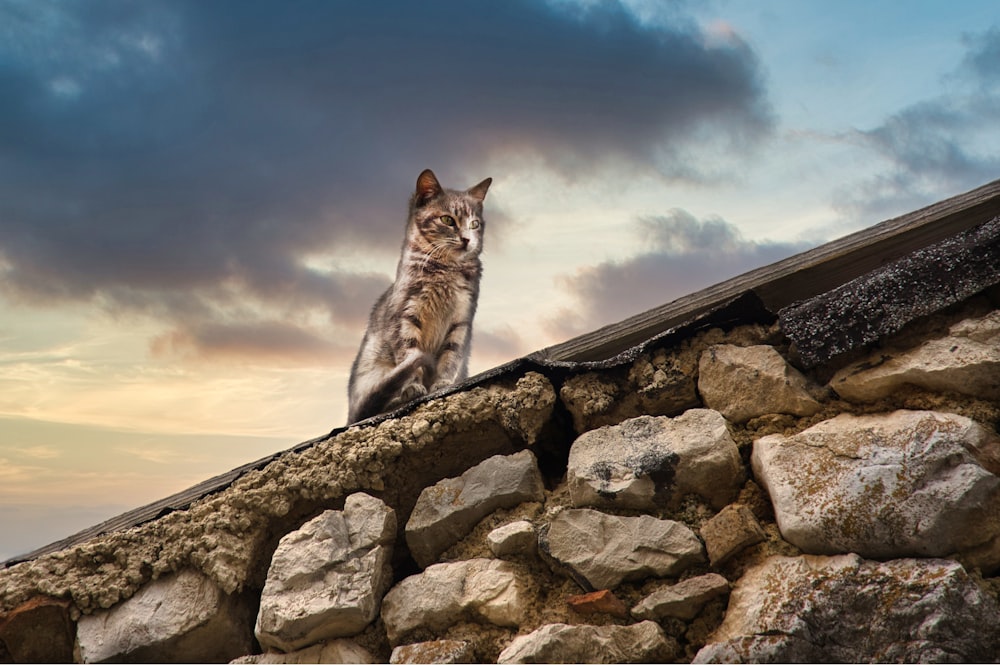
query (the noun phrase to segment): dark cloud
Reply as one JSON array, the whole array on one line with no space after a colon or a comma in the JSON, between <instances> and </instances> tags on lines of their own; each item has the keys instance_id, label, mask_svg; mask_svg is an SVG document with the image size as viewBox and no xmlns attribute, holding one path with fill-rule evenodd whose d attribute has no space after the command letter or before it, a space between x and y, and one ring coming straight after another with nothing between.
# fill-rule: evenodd
<instances>
[{"instance_id":1,"label":"dark cloud","mask_svg":"<svg viewBox=\"0 0 1000 665\"><path fill-rule=\"evenodd\" d=\"M890 170L839 192L836 207L852 216L871 223L984 184L1000 176L1000 159L996 152L996 136L1000 136L1000 50L1000 30L994 27L986 32L966 37L967 53L958 71L948 78L956 90L945 96L911 105L888 117L882 125L871 130L856 132L854 138L870 148L891 164Z\"/></svg>"},{"instance_id":2,"label":"dark cloud","mask_svg":"<svg viewBox=\"0 0 1000 665\"><path fill-rule=\"evenodd\" d=\"M183 326L228 322L239 303L273 311L258 319L264 326L293 302L326 310L336 325L356 328L363 319L358 300L377 292L370 277L305 268L305 259L320 252L346 255L365 247L391 252L400 242L407 197L419 170L431 165L449 186L464 187L483 179L487 157L506 151L530 153L568 176L610 159L663 168L662 157L699 127L736 142L767 130L770 122L756 57L739 39L712 44L690 23L656 27L641 24L614 1L572 11L533 0L348 3L334 2L45 2L6 2L0 9L0 283L6 297L36 304L95 300L108 306L159 312L169 318L184 308ZM501 190L489 202L498 213L504 209Z\"/></svg>"},{"instance_id":3,"label":"dark cloud","mask_svg":"<svg viewBox=\"0 0 1000 665\"><path fill-rule=\"evenodd\" d=\"M549 322L549 331L561 338L567 338L629 317L758 267L772 263L809 248L806 244L747 241L734 225L720 218L698 220L685 210L673 210L667 215L640 219L636 231L650 243L646 252L622 261L611 261L578 270L575 274L563 277L560 282L574 299L574 306L562 309Z\"/></svg>"}]
</instances>

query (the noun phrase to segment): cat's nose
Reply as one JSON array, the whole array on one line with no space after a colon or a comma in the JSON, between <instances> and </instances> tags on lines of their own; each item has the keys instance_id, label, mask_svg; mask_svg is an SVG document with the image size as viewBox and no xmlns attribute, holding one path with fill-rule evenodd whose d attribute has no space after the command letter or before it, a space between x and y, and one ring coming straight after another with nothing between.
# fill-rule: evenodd
<instances>
[{"instance_id":1,"label":"cat's nose","mask_svg":"<svg viewBox=\"0 0 1000 665\"><path fill-rule=\"evenodd\" d=\"M461 237L461 241L463 249L467 248L469 244L469 238L465 237Z\"/></svg>"}]
</instances>

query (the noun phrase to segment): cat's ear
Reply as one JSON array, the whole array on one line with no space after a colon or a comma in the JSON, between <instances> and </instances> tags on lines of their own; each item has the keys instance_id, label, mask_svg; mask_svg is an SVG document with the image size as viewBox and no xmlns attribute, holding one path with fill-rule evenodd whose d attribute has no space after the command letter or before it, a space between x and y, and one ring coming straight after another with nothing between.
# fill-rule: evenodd
<instances>
[{"instance_id":1,"label":"cat's ear","mask_svg":"<svg viewBox=\"0 0 1000 665\"><path fill-rule=\"evenodd\" d=\"M419 206L425 203L444 192L436 177L430 169L426 169L418 176L414 198L415 204Z\"/></svg>"},{"instance_id":2,"label":"cat's ear","mask_svg":"<svg viewBox=\"0 0 1000 665\"><path fill-rule=\"evenodd\" d=\"M487 192L492 182L492 178L486 178L485 180L467 190L467 194L469 195L481 203L485 198Z\"/></svg>"}]
</instances>

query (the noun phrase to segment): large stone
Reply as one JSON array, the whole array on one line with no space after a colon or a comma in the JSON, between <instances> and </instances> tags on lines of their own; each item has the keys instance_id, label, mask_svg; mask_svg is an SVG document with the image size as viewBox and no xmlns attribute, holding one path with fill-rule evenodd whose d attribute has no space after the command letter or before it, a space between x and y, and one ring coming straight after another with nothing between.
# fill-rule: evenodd
<instances>
[{"instance_id":1,"label":"large stone","mask_svg":"<svg viewBox=\"0 0 1000 665\"><path fill-rule=\"evenodd\" d=\"M572 502L577 506L606 506L637 509L650 509L678 499L685 494L698 494L718 509L735 499L744 480L744 470L737 447L729 433L725 420L718 412L705 409L691 409L676 418L641 416L616 425L589 431L577 438L570 450L567 472L567 482Z\"/></svg>"},{"instance_id":2,"label":"large stone","mask_svg":"<svg viewBox=\"0 0 1000 665\"><path fill-rule=\"evenodd\" d=\"M994 460L1000 437L967 418L957 415L925 411L899 411L889 414L862 416L840 415L792 436L770 435L755 441L752 458L754 472L771 497L778 525L784 538L809 554L857 553L865 557L881 559L910 556L945 556L961 552L970 563L992 570L1000 565L1000 478L984 468L979 459Z\"/></svg>"},{"instance_id":3,"label":"large stone","mask_svg":"<svg viewBox=\"0 0 1000 665\"><path fill-rule=\"evenodd\" d=\"M436 631L442 631L459 622L468 620L509 627L517 627L524 620L530 604L533 600L533 592L522 569L514 564L505 561L490 559L472 559L458 562L431 565L421 573L402 580L387 593L383 601L382 616L390 643L397 644L409 633L420 628Z\"/></svg>"},{"instance_id":4,"label":"large stone","mask_svg":"<svg viewBox=\"0 0 1000 665\"><path fill-rule=\"evenodd\" d=\"M39 597L26 602L5 615L0 615L0 662L72 662L75 638L75 626L70 617L70 601Z\"/></svg>"},{"instance_id":5,"label":"large stone","mask_svg":"<svg viewBox=\"0 0 1000 665\"><path fill-rule=\"evenodd\" d=\"M527 501L541 501L544 497L544 486L533 452L523 450L513 455L492 457L473 467L458 477L443 480L421 492L405 528L405 537L414 560L423 568L437 561L440 554L466 536L479 521L497 509L511 507Z\"/></svg>"},{"instance_id":6,"label":"large stone","mask_svg":"<svg viewBox=\"0 0 1000 665\"><path fill-rule=\"evenodd\" d=\"M702 544L694 533L681 523L645 515L634 517L613 516L589 509L570 509L559 513L551 522L546 532L540 533L539 546L552 558L567 569L576 579L590 585L591 590L615 588L623 582L654 576L673 576L704 560Z\"/></svg>"},{"instance_id":7,"label":"large stone","mask_svg":"<svg viewBox=\"0 0 1000 665\"><path fill-rule=\"evenodd\" d=\"M394 647L390 657L390 664L394 665L413 664L433 664L470 663L474 662L474 649L470 642L462 640L436 640Z\"/></svg>"},{"instance_id":8,"label":"large stone","mask_svg":"<svg viewBox=\"0 0 1000 665\"><path fill-rule=\"evenodd\" d=\"M327 511L281 539L272 559L262 596L256 627L257 637L262 646L293 651L322 640L354 635L360 632L376 617L382 596L392 580L391 551L396 531L395 512L381 501L366 494L357 493L348 497L343 511Z\"/></svg>"},{"instance_id":9,"label":"large stone","mask_svg":"<svg viewBox=\"0 0 1000 665\"><path fill-rule=\"evenodd\" d=\"M642 599L632 610L632 615L639 619L659 620L665 618L673 618L688 620L694 619L709 601L729 593L729 583L723 576L713 573L686 579L671 586L655 591Z\"/></svg>"},{"instance_id":10,"label":"large stone","mask_svg":"<svg viewBox=\"0 0 1000 665\"><path fill-rule=\"evenodd\" d=\"M776 413L806 416L814 414L822 407L811 393L809 382L799 371L789 365L773 347L765 345L743 347L721 344L711 347L702 353L699 364L698 389L706 406L720 412L730 421L741 423L760 415Z\"/></svg>"},{"instance_id":11,"label":"large stone","mask_svg":"<svg viewBox=\"0 0 1000 665\"><path fill-rule=\"evenodd\" d=\"M644 663L673 661L680 652L676 641L666 636L660 626L650 620L628 626L607 625L603 626L585 625L548 624L528 634L515 638L508 647L500 653L497 663Z\"/></svg>"},{"instance_id":12,"label":"large stone","mask_svg":"<svg viewBox=\"0 0 1000 665\"><path fill-rule=\"evenodd\" d=\"M1000 634L996 630L1000 615L996 601L973 581L956 561L933 559L925 560L903 559L882 563L865 561L854 554L835 556L773 557L746 572L734 586L723 623L697 655L694 662L995 662L1000 644Z\"/></svg>"},{"instance_id":13,"label":"large stone","mask_svg":"<svg viewBox=\"0 0 1000 665\"><path fill-rule=\"evenodd\" d=\"M226 662L252 650L251 613L234 598L225 594L207 577L191 569L185 569L174 575L163 577L146 585L129 599L110 609L81 617L77 629L77 639L81 659L85 662L123 661L140 662Z\"/></svg>"},{"instance_id":14,"label":"large stone","mask_svg":"<svg viewBox=\"0 0 1000 665\"><path fill-rule=\"evenodd\" d=\"M853 401L874 401L892 394L907 384L935 391L952 391L987 400L1000 400L1000 310L995 310L983 316L967 319L952 325L946 336L928 340L914 348L904 349L889 347L875 351L869 356L838 371L829 384L841 397Z\"/></svg>"},{"instance_id":15,"label":"large stone","mask_svg":"<svg viewBox=\"0 0 1000 665\"><path fill-rule=\"evenodd\" d=\"M286 653L275 652L246 656L230 661L234 664L255 665L293 665L367 663L373 663L377 661L369 651L352 640L341 638L313 645L300 650Z\"/></svg>"}]
</instances>

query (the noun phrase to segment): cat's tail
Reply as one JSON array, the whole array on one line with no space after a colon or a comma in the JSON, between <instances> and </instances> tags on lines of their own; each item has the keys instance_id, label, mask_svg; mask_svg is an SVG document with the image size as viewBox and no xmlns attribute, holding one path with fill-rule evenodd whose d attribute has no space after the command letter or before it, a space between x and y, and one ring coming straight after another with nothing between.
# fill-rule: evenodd
<instances>
[{"instance_id":1,"label":"cat's tail","mask_svg":"<svg viewBox=\"0 0 1000 665\"><path fill-rule=\"evenodd\" d=\"M413 375L420 367L425 367L427 372L433 370L434 359L431 354L414 349L406 358L389 373L383 377L382 381L361 398L357 403L350 406L348 417L348 425L355 423L383 412L398 395L402 388L412 379Z\"/></svg>"}]
</instances>

